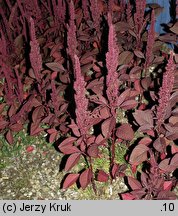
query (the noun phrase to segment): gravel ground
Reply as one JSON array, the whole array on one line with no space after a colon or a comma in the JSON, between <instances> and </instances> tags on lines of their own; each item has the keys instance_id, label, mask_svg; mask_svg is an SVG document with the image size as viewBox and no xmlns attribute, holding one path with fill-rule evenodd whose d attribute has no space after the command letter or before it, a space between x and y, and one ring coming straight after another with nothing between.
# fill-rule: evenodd
<instances>
[{"instance_id":1,"label":"gravel ground","mask_svg":"<svg viewBox=\"0 0 178 216\"><path fill-rule=\"evenodd\" d=\"M65 173L59 171L59 166L61 159L61 155L52 148L40 148L36 145L34 145L34 150L31 152L27 152L25 147L21 150L19 156L11 157L4 157L0 158L0 165L5 164L5 166L0 168L0 199L13 200L11 199L22 200L62 200L104 200L110 200L119 199L118 193L122 192L127 191L127 187L124 183L122 178L115 180L112 185L98 182L96 183L98 191L97 195L94 194L92 189L89 185L86 190L78 189L75 185L67 190L60 190L60 184L62 179ZM174 190L178 196L178 188Z\"/></svg>"},{"instance_id":2,"label":"gravel ground","mask_svg":"<svg viewBox=\"0 0 178 216\"><path fill-rule=\"evenodd\" d=\"M34 147L34 150L31 152L26 152L25 147L20 156L1 159L1 164L6 162L6 167L0 169L0 199L15 199L20 200L24 199L31 200L37 199L38 200L44 200L57 199L55 200L66 199L77 200L81 199L85 200L94 199L119 199L118 193L128 190L123 181L123 179L119 179L114 182L112 186L97 182L98 194L99 195L95 195L91 187L89 187L85 190L79 189L75 186L72 187L67 190L60 190L60 183L65 173L59 171L59 166L61 157L60 154L53 149L51 149L46 152L44 150Z\"/></svg>"}]
</instances>

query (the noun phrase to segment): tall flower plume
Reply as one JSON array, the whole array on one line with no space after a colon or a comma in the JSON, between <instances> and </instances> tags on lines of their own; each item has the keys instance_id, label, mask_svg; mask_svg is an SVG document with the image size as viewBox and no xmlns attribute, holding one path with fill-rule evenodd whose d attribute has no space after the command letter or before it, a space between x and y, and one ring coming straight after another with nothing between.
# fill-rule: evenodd
<instances>
[{"instance_id":1,"label":"tall flower plume","mask_svg":"<svg viewBox=\"0 0 178 216\"><path fill-rule=\"evenodd\" d=\"M74 56L75 64L75 77L76 79L74 83L75 96L76 110L76 122L80 131L82 135L86 134L88 129L89 117L88 104L88 100L85 95L86 90L85 85L86 87L86 83L83 76L82 77L81 71L79 59L77 55Z\"/></svg>"},{"instance_id":2,"label":"tall flower plume","mask_svg":"<svg viewBox=\"0 0 178 216\"><path fill-rule=\"evenodd\" d=\"M150 27L148 31L147 45L146 50L146 57L145 68L146 68L150 65L151 61L151 57L154 43L155 37L155 14L153 9L151 16L151 22Z\"/></svg>"},{"instance_id":3,"label":"tall flower plume","mask_svg":"<svg viewBox=\"0 0 178 216\"><path fill-rule=\"evenodd\" d=\"M86 20L89 18L88 4L88 0L82 0L82 8L85 21Z\"/></svg>"},{"instance_id":4,"label":"tall flower plume","mask_svg":"<svg viewBox=\"0 0 178 216\"><path fill-rule=\"evenodd\" d=\"M131 1L128 1L127 6L126 13L127 17L127 21L128 23L132 15L131 12L132 12L132 8L130 2Z\"/></svg>"},{"instance_id":5,"label":"tall flower plume","mask_svg":"<svg viewBox=\"0 0 178 216\"><path fill-rule=\"evenodd\" d=\"M36 38L35 29L34 21L31 17L30 20L31 27L30 25L31 40L30 44L31 48L30 55L30 59L31 65L34 71L35 76L37 81L40 82L41 78L41 76L40 72L42 69L42 57L41 57L39 44Z\"/></svg>"},{"instance_id":6,"label":"tall flower plume","mask_svg":"<svg viewBox=\"0 0 178 216\"><path fill-rule=\"evenodd\" d=\"M98 4L98 0L90 0L91 7L90 8L92 16L92 18L94 23L94 27L96 30L98 34L100 31L100 13Z\"/></svg>"},{"instance_id":7,"label":"tall flower plume","mask_svg":"<svg viewBox=\"0 0 178 216\"><path fill-rule=\"evenodd\" d=\"M134 15L134 20L135 24L137 27L138 32L139 32L143 24L144 20L144 16L146 4L146 0L136 0L136 13Z\"/></svg>"},{"instance_id":8,"label":"tall flower plume","mask_svg":"<svg viewBox=\"0 0 178 216\"><path fill-rule=\"evenodd\" d=\"M67 35L67 43L68 49L67 47L68 54L70 57L74 65L74 56L76 52L77 42L76 37L76 33L75 16L75 10L73 1L71 0L69 4L69 8L70 16L69 25L67 27L68 32Z\"/></svg>"},{"instance_id":9,"label":"tall flower plume","mask_svg":"<svg viewBox=\"0 0 178 216\"><path fill-rule=\"evenodd\" d=\"M160 88L159 95L159 101L158 99L159 104L157 108L157 125L158 129L160 128L161 124L163 124L165 119L166 109L168 105L170 99L171 93L173 89L174 81L174 77L175 65L173 57L173 52L171 51L169 60L168 61L166 68L166 72L164 73L163 78L162 87Z\"/></svg>"},{"instance_id":10,"label":"tall flower plume","mask_svg":"<svg viewBox=\"0 0 178 216\"><path fill-rule=\"evenodd\" d=\"M119 53L119 49L117 45L115 29L112 23L111 15L109 13L108 16L109 33L108 42L108 51L106 54L106 64L108 72L106 79L106 83L107 89L106 91L109 102L111 107L111 111L114 117L116 114L115 109L117 108L118 90L119 85L118 82L118 77L117 70Z\"/></svg>"},{"instance_id":11,"label":"tall flower plume","mask_svg":"<svg viewBox=\"0 0 178 216\"><path fill-rule=\"evenodd\" d=\"M56 0L52 0L52 4L54 16L54 18L57 25L59 23L57 22L64 23L65 19L66 11L65 2L62 0L57 0L57 3Z\"/></svg>"}]
</instances>

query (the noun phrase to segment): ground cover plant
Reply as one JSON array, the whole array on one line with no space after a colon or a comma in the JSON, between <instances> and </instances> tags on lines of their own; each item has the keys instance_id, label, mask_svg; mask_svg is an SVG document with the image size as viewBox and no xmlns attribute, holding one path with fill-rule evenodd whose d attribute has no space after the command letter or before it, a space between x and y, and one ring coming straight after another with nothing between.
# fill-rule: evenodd
<instances>
[{"instance_id":1,"label":"ground cover plant","mask_svg":"<svg viewBox=\"0 0 178 216\"><path fill-rule=\"evenodd\" d=\"M177 199L173 191L177 184L178 150L178 104L178 77L177 73L178 57L178 23L174 13L170 23L165 26L167 33L160 35L155 31L155 19L162 9L158 4L146 4L145 0L128 1L76 0L59 0L37 1L5 0L0 2L0 121L0 131L11 146L14 142L14 136L25 129L31 136L38 136L43 133L47 133L47 139L63 157L60 163L60 169L66 173L61 183L61 188L66 189L75 184L82 189L92 186L94 194L98 193L96 182L107 182L111 184L118 178L123 178L128 187L128 192L117 195L124 199Z\"/></svg>"}]
</instances>

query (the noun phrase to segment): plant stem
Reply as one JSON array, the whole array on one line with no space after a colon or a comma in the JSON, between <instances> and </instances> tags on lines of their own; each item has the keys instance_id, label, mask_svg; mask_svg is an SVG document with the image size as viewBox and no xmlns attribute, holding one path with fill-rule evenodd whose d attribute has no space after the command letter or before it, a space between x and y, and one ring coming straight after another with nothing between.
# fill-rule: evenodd
<instances>
[{"instance_id":1,"label":"plant stem","mask_svg":"<svg viewBox=\"0 0 178 216\"><path fill-rule=\"evenodd\" d=\"M92 174L92 176L91 181L93 190L95 194L96 196L97 194L97 190L96 185L94 179L94 175L93 171L92 160L90 156L89 161L90 167Z\"/></svg>"}]
</instances>

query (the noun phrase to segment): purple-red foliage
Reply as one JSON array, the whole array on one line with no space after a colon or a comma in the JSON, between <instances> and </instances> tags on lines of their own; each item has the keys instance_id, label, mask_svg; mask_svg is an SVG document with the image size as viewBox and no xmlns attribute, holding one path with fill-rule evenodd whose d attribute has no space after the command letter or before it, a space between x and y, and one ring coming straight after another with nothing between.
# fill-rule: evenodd
<instances>
[{"instance_id":1,"label":"purple-red foliage","mask_svg":"<svg viewBox=\"0 0 178 216\"><path fill-rule=\"evenodd\" d=\"M176 187L177 180L174 172L178 165L178 150L176 143L178 136L178 111L176 105L178 101L176 65L178 61L176 52L177 44L177 23L167 25L172 33L155 37L154 26L155 16L162 9L157 5L148 4L151 9L145 13L146 0L128 1L104 1L98 0L90 1L70 0L24 1L20 0L14 1L1 1L0 16L0 119L0 132L4 134L7 141L13 145L13 133L17 133L23 129L25 124L28 124L30 135L35 136L42 132L47 133L49 142L58 144L59 151L67 158L63 169L68 173L64 178L63 188L66 189L77 182L84 190L90 183L96 193L96 181L105 182L121 177L126 177L131 190L121 195L122 199L174 199L176 195L171 191ZM171 54L166 67L165 62L169 55L167 51L162 49L167 41L173 43L176 48ZM95 161L101 158L105 158L108 170L103 163L103 170ZM122 146L126 151L122 159L125 159L125 163L118 163L117 158L123 155ZM139 164L145 168L139 172L141 178L137 178ZM127 175L128 164L133 173L132 177ZM74 169L81 161L81 169L77 173ZM160 77L162 78L162 86L157 94L161 82ZM109 29L107 38L106 31L107 27ZM69 67L71 62L73 67Z\"/></svg>"}]
</instances>

